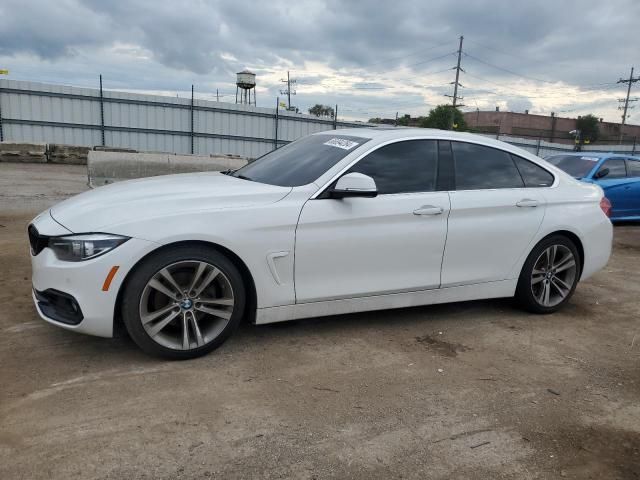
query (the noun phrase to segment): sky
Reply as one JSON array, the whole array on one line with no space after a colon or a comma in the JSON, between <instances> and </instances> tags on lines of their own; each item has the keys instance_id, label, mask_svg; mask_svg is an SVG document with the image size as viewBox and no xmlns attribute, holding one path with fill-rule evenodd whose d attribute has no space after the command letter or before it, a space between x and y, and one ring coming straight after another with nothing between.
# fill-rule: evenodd
<instances>
[{"instance_id":1,"label":"sky","mask_svg":"<svg viewBox=\"0 0 640 480\"><path fill-rule=\"evenodd\" d=\"M222 101L235 102L235 73L247 68L257 74L257 106L274 108L288 70L296 82L292 104L305 112L313 104L339 105L339 118L364 120L398 114L426 115L431 108L450 101L460 35L464 35L460 79L463 110L504 110L574 117L590 113L609 121L620 121L619 100L626 95L626 86L616 82L622 77L628 78L632 64L640 67L638 43L640 4L637 0L526 1L472 0L464 2L440 1L290 0L286 1L190 0L0 0L0 69L10 70L4 78L91 87L97 87L99 74L103 75L105 88L188 97L193 83L197 98L214 98L218 89ZM632 110L628 123L640 123L640 109ZM640 81L633 86L640 97Z\"/></svg>"}]
</instances>

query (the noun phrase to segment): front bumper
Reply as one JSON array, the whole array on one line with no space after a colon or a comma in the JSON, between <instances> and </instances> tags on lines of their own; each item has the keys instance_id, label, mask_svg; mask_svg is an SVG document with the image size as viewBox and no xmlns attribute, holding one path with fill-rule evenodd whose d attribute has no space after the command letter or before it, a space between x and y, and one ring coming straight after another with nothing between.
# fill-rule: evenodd
<instances>
[{"instance_id":1,"label":"front bumper","mask_svg":"<svg viewBox=\"0 0 640 480\"><path fill-rule=\"evenodd\" d=\"M128 272L139 260L159 246L153 242L132 238L108 253L93 259L81 262L59 261L51 249L45 248L36 255L31 257L32 269L33 298L39 315L48 322L63 328L87 334L112 338L115 309L118 292ZM81 313L82 318L75 325L65 317L57 317L55 309L47 307L42 298L42 292L55 291L73 299ZM105 279L114 265L119 267L107 290L103 290Z\"/></svg>"},{"instance_id":2,"label":"front bumper","mask_svg":"<svg viewBox=\"0 0 640 480\"><path fill-rule=\"evenodd\" d=\"M80 306L72 295L53 289L48 289L44 291L33 290L34 301L38 310L42 315L55 321L69 325L77 325L84 319Z\"/></svg>"}]
</instances>

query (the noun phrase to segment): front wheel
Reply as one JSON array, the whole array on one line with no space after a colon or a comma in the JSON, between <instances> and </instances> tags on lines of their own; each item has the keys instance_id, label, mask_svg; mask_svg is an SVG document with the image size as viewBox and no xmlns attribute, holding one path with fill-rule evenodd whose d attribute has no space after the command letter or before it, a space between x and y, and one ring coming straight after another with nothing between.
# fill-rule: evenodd
<instances>
[{"instance_id":1,"label":"front wheel","mask_svg":"<svg viewBox=\"0 0 640 480\"><path fill-rule=\"evenodd\" d=\"M552 313L558 310L568 302L574 292L580 277L580 256L575 244L567 237L559 235L553 235L543 240L535 247L526 260L520 275L516 292L516 299L522 307L534 313Z\"/></svg>"},{"instance_id":2,"label":"front wheel","mask_svg":"<svg viewBox=\"0 0 640 480\"><path fill-rule=\"evenodd\" d=\"M185 245L157 253L145 260L132 274L126 285L122 305L123 320L131 337L141 349L150 354L172 359L188 359L204 355L221 345L234 331L243 316L245 305L245 290L241 275L233 263L220 252L205 246L193 246Z\"/></svg>"}]
</instances>

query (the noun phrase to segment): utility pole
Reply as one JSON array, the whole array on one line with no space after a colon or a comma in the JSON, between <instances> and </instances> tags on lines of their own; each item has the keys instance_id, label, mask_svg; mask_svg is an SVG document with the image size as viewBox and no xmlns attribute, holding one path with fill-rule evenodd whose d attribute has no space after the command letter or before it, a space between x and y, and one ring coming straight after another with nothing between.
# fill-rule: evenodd
<instances>
[{"instance_id":1,"label":"utility pole","mask_svg":"<svg viewBox=\"0 0 640 480\"><path fill-rule=\"evenodd\" d=\"M287 71L287 87L288 107L289 111L291 108L290 96L291 94L291 88L290 73L291 72Z\"/></svg>"},{"instance_id":2,"label":"utility pole","mask_svg":"<svg viewBox=\"0 0 640 480\"><path fill-rule=\"evenodd\" d=\"M640 80L640 77L633 77L634 67L632 66L630 75L628 79L622 79L621 77L617 83L628 83L626 98L624 99L619 99L619 103L624 101L624 107L618 106L619 109L623 110L620 132L619 140L619 144L621 144L623 139L623 129L628 115L627 113L629 109L634 107L629 107L629 101L637 101L638 99L630 99L630 93L632 84Z\"/></svg>"},{"instance_id":3,"label":"utility pole","mask_svg":"<svg viewBox=\"0 0 640 480\"><path fill-rule=\"evenodd\" d=\"M4 141L4 136L2 124L2 114L1 103L0 106L0 142ZM5 69L0 69L0 75L9 75L9 70Z\"/></svg>"},{"instance_id":4,"label":"utility pole","mask_svg":"<svg viewBox=\"0 0 640 480\"><path fill-rule=\"evenodd\" d=\"M287 71L287 79L281 79L281 83L286 83L287 87L285 90L281 90L280 93L287 96L287 110L290 111L292 110L291 103L291 95L296 95L296 91L291 89L291 85L296 83L296 80L290 78L290 73L291 72Z\"/></svg>"},{"instance_id":5,"label":"utility pole","mask_svg":"<svg viewBox=\"0 0 640 480\"><path fill-rule=\"evenodd\" d=\"M450 83L454 85L453 96L449 95L444 95L452 99L452 107L450 119L449 124L449 129L453 129L455 115L455 111L458 106L464 106L463 104L458 105L456 101L464 99L458 96L458 88L464 86L459 83L459 79L460 71L464 71L461 67L461 61L463 40L464 36L460 36L459 41L459 45L457 63L455 70L456 70L455 81Z\"/></svg>"}]
</instances>

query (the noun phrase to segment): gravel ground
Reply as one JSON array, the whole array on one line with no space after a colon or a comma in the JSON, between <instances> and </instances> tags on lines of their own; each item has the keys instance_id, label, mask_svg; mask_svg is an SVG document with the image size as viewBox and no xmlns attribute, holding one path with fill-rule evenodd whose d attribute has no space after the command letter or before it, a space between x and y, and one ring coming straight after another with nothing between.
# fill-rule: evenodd
<instances>
[{"instance_id":1,"label":"gravel ground","mask_svg":"<svg viewBox=\"0 0 640 480\"><path fill-rule=\"evenodd\" d=\"M144 356L126 336L110 340L78 335L49 325L38 319L30 298L30 264L25 229L30 219L47 205L86 188L86 168L73 166L0 164L0 366L0 479L145 478L152 479L205 478L492 478L639 479L640 471L640 225L616 226L614 255L606 269L580 285L568 308L552 316L534 316L513 308L509 300L472 302L313 319L266 326L245 325L219 350L203 358L186 362L167 362Z\"/></svg>"}]
</instances>

